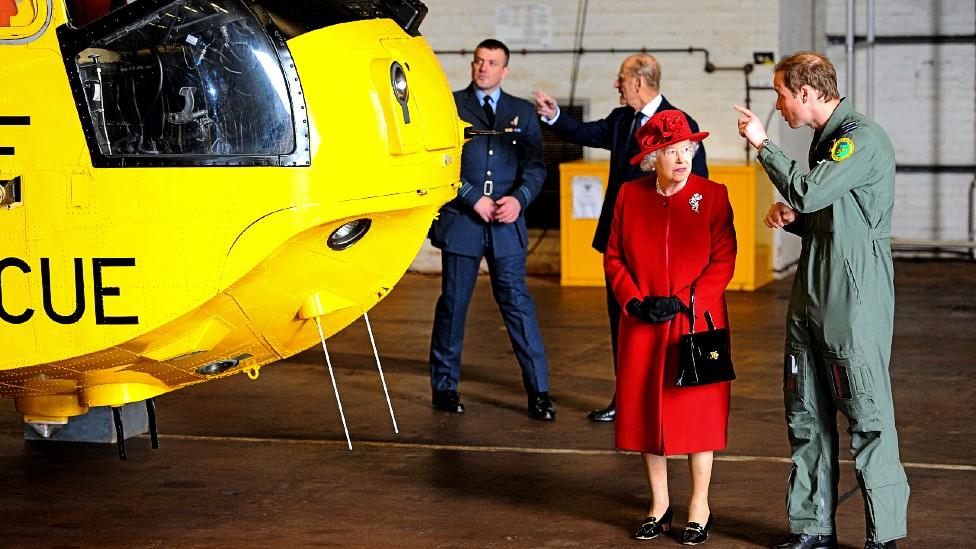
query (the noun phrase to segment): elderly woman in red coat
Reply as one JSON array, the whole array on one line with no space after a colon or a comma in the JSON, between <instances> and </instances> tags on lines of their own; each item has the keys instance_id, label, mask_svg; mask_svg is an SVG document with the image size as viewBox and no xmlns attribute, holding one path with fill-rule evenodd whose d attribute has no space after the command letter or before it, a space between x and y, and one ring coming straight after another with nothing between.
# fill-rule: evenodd
<instances>
[{"instance_id":1,"label":"elderly woman in red coat","mask_svg":"<svg viewBox=\"0 0 976 549\"><path fill-rule=\"evenodd\" d=\"M718 329L729 325L724 292L733 275L736 247L732 212L726 187L690 172L695 151L708 132L692 133L682 112L672 110L657 112L636 134L641 151L631 162L652 174L624 184L617 200L604 266L615 297L624 307L620 322L617 388L616 447L642 453L650 487L650 512L633 537L651 540L671 527L672 516L667 478L667 456L688 454L692 491L687 525L681 543L695 545L705 542L712 523L708 494L714 450L725 449L731 385L727 382L691 387L677 387L679 337L689 331L690 318L687 312L691 287L695 283L695 310L698 326L704 325L703 314L709 310Z\"/></svg>"}]
</instances>

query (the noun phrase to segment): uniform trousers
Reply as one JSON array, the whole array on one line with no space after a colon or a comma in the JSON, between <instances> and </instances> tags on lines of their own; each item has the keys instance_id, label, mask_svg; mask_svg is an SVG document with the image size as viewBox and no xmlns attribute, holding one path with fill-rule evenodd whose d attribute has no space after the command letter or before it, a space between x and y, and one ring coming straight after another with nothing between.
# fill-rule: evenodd
<instances>
[{"instance_id":1,"label":"uniform trousers","mask_svg":"<svg viewBox=\"0 0 976 549\"><path fill-rule=\"evenodd\" d=\"M502 315L512 347L522 371L523 385L528 393L548 392L548 365L537 320L535 305L525 281L526 271L526 254L519 254L494 257L490 243L490 236L486 234L485 257L489 270L492 293ZM459 383L466 317L470 301L476 284L481 258L442 251L442 292L436 305L429 361L432 390L437 391L456 390ZM480 334L480 337L494 338L494 334Z\"/></svg>"}]
</instances>

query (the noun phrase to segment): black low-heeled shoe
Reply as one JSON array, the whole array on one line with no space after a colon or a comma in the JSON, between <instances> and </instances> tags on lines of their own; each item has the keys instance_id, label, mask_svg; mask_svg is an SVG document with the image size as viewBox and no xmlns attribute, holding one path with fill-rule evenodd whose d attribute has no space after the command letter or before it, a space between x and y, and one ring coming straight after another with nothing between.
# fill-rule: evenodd
<instances>
[{"instance_id":1,"label":"black low-heeled shoe","mask_svg":"<svg viewBox=\"0 0 976 549\"><path fill-rule=\"evenodd\" d=\"M713 523L713 518L711 512L703 528L699 523L693 522L688 523L682 535L682 545L698 545L703 543L707 540L709 531Z\"/></svg>"},{"instance_id":2,"label":"black low-heeled shoe","mask_svg":"<svg viewBox=\"0 0 976 549\"><path fill-rule=\"evenodd\" d=\"M652 516L646 517L636 532L634 533L633 538L639 540L650 540L658 537L661 533L670 531L673 518L673 513L670 506L665 512L660 519Z\"/></svg>"}]
</instances>

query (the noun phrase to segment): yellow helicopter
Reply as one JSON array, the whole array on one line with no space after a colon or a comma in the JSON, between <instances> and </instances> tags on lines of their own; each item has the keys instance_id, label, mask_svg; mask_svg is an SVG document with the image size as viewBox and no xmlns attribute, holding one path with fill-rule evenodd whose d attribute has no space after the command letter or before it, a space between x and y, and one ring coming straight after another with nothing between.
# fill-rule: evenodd
<instances>
[{"instance_id":1,"label":"yellow helicopter","mask_svg":"<svg viewBox=\"0 0 976 549\"><path fill-rule=\"evenodd\" d=\"M12 398L27 423L42 427L61 424L95 406L117 407L241 371L255 377L261 366L305 350L359 318L391 290L414 258L439 207L457 194L463 133L446 76L418 28L428 8L417 0L340 1L336 0L0 0L0 396Z\"/></svg>"}]
</instances>

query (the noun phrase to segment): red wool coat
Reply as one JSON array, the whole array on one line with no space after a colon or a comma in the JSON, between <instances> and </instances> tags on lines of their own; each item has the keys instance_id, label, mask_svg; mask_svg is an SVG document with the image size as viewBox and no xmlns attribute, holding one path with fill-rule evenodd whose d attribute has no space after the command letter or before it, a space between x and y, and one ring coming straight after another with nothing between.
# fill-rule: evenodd
<instances>
[{"instance_id":1,"label":"red wool coat","mask_svg":"<svg viewBox=\"0 0 976 549\"><path fill-rule=\"evenodd\" d=\"M728 327L728 319L724 292L733 275L737 247L727 187L692 174L684 188L670 198L657 194L654 175L626 183L621 189L615 209L605 261L605 270L613 291L622 308L633 298L641 299L645 296L676 296L687 306L692 282L696 283L696 330L707 329L703 314L709 310L717 328ZM720 449L726 446L731 383L679 388L675 384L678 372L677 348L680 335L689 331L689 314L683 313L668 322L652 324L637 320L624 311L621 316L618 342L617 383L616 446L621 449L663 455L685 454Z\"/></svg>"}]
</instances>

